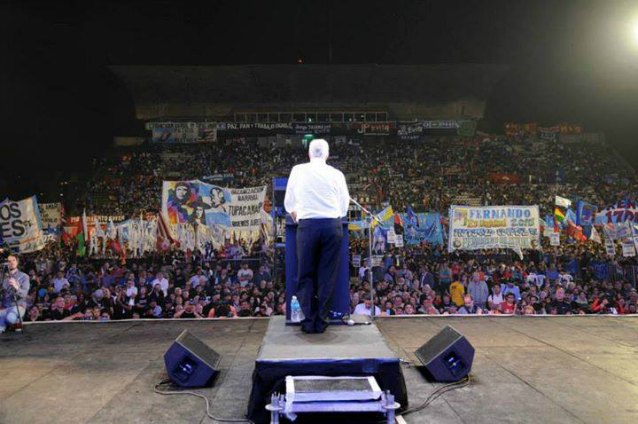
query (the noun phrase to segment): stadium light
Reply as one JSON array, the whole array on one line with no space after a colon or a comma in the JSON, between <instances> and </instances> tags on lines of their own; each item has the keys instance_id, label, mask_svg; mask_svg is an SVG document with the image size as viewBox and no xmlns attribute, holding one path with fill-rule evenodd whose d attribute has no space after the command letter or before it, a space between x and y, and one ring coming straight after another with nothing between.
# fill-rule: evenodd
<instances>
[{"instance_id":1,"label":"stadium light","mask_svg":"<svg viewBox=\"0 0 638 424\"><path fill-rule=\"evenodd\" d=\"M312 134L305 134L302 139L302 142L303 148L307 150L310 142L314 139L314 135Z\"/></svg>"}]
</instances>

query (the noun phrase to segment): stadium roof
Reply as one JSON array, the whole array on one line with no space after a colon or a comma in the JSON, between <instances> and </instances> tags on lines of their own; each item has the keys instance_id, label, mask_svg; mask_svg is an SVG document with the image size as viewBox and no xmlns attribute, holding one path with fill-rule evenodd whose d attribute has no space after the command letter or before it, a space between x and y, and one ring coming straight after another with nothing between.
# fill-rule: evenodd
<instances>
[{"instance_id":1,"label":"stadium roof","mask_svg":"<svg viewBox=\"0 0 638 424\"><path fill-rule=\"evenodd\" d=\"M385 109L396 119L445 118L461 116L482 118L486 102L494 86L505 75L508 65L474 64L406 65L260 65L238 66L112 66L111 70L124 81L133 96L137 118L146 120L172 116L187 116L210 117L230 115L235 110L267 109L287 111L315 109L319 110L352 108Z\"/></svg>"}]
</instances>

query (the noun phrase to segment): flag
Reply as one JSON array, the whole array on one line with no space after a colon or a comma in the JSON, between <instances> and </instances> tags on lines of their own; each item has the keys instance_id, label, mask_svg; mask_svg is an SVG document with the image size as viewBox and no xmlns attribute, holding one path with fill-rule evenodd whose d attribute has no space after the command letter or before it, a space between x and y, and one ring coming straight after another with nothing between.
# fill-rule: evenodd
<instances>
[{"instance_id":1,"label":"flag","mask_svg":"<svg viewBox=\"0 0 638 424\"><path fill-rule=\"evenodd\" d=\"M80 223L81 227L80 231L76 237L77 243L76 255L82 257L86 255L86 250L87 228L87 219L85 210L83 210L82 218Z\"/></svg>"},{"instance_id":2,"label":"flag","mask_svg":"<svg viewBox=\"0 0 638 424\"><path fill-rule=\"evenodd\" d=\"M545 230L548 226L546 221L539 217L539 222L540 230L541 234L543 234Z\"/></svg>"},{"instance_id":3,"label":"flag","mask_svg":"<svg viewBox=\"0 0 638 424\"><path fill-rule=\"evenodd\" d=\"M564 208L568 208L570 207L572 203L569 199L559 196L556 195L555 198L555 205Z\"/></svg>"},{"instance_id":4,"label":"flag","mask_svg":"<svg viewBox=\"0 0 638 424\"><path fill-rule=\"evenodd\" d=\"M568 235L577 241L582 242L586 241L588 239L584 236L583 232L582 227L578 226L573 222L572 221L568 221L567 232L566 230L567 234Z\"/></svg>"},{"instance_id":5,"label":"flag","mask_svg":"<svg viewBox=\"0 0 638 424\"><path fill-rule=\"evenodd\" d=\"M371 225L371 228L375 228L379 223L379 221L383 224L385 225L387 220L388 222L394 216L394 212L391 205L381 210L376 216L375 214L376 219L374 219Z\"/></svg>"},{"instance_id":6,"label":"flag","mask_svg":"<svg viewBox=\"0 0 638 424\"><path fill-rule=\"evenodd\" d=\"M362 231L368 228L369 228L369 224L367 221L363 220L357 220L353 221L349 221L348 226L349 231Z\"/></svg>"},{"instance_id":7,"label":"flag","mask_svg":"<svg viewBox=\"0 0 638 424\"><path fill-rule=\"evenodd\" d=\"M402 235L404 231L404 224L402 219L399 213L395 213L394 216L394 226L395 234Z\"/></svg>"},{"instance_id":8,"label":"flag","mask_svg":"<svg viewBox=\"0 0 638 424\"><path fill-rule=\"evenodd\" d=\"M591 230L590 240L599 244L602 244L602 240L599 234L594 226L593 227L592 225Z\"/></svg>"},{"instance_id":9,"label":"flag","mask_svg":"<svg viewBox=\"0 0 638 424\"><path fill-rule=\"evenodd\" d=\"M561 208L559 207L555 207L554 212L555 221L560 222L560 223L564 222L566 218L565 214Z\"/></svg>"},{"instance_id":10,"label":"flag","mask_svg":"<svg viewBox=\"0 0 638 424\"><path fill-rule=\"evenodd\" d=\"M577 225L578 225L577 221L577 217L575 212L571 209L567 209L566 213L565 218L567 222L571 222Z\"/></svg>"},{"instance_id":11,"label":"flag","mask_svg":"<svg viewBox=\"0 0 638 424\"><path fill-rule=\"evenodd\" d=\"M170 231L161 213L158 216L157 234L156 245L157 250L164 251L170 249L171 245L175 243L174 239L170 236Z\"/></svg>"},{"instance_id":12,"label":"flag","mask_svg":"<svg viewBox=\"0 0 638 424\"><path fill-rule=\"evenodd\" d=\"M419 227L419 220L418 216L414 213L413 209L409 206L407 206L406 211L406 212L408 223L415 227Z\"/></svg>"}]
</instances>

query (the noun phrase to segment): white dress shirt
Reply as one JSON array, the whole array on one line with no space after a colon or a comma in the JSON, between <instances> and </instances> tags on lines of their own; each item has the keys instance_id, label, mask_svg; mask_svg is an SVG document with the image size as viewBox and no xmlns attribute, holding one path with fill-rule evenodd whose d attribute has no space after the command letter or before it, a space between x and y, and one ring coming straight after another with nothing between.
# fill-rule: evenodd
<instances>
[{"instance_id":1,"label":"white dress shirt","mask_svg":"<svg viewBox=\"0 0 638 424\"><path fill-rule=\"evenodd\" d=\"M335 168L326 164L325 160L318 158L312 158L310 162L294 166L291 171L287 186L284 204L285 208L288 213L296 212L297 220L302 219L325 218L339 218L347 216L348 207L350 198L344 174Z\"/></svg>"}]
</instances>

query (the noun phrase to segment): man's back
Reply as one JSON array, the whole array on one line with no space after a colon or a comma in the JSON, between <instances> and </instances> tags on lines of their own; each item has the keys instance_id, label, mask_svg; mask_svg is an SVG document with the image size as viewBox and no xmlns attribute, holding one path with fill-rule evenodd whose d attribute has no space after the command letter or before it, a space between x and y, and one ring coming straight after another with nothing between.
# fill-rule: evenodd
<instances>
[{"instance_id":1,"label":"man's back","mask_svg":"<svg viewBox=\"0 0 638 424\"><path fill-rule=\"evenodd\" d=\"M338 218L346 216L349 199L349 195L344 176L342 172L320 160L314 160L310 162L297 165L292 169L288 183L285 201L286 211L297 211L297 219L322 218Z\"/></svg>"}]
</instances>

